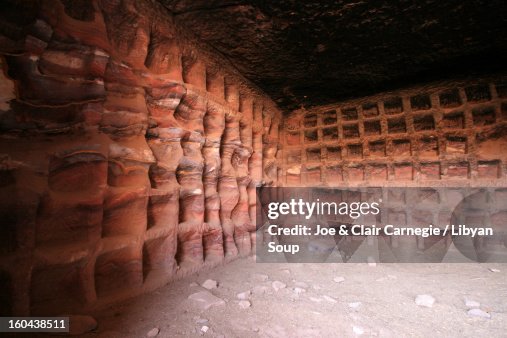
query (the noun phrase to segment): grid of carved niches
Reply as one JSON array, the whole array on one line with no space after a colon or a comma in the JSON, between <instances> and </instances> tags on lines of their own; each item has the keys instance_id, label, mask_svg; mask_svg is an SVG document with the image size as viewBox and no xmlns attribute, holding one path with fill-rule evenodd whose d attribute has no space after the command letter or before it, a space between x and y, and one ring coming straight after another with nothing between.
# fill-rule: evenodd
<instances>
[{"instance_id":1,"label":"grid of carved niches","mask_svg":"<svg viewBox=\"0 0 507 338\"><path fill-rule=\"evenodd\" d=\"M338 203L345 201L382 201L379 215L369 215L363 216L362 220L380 224L417 225L432 224L436 227L443 228L452 221L454 207L459 206L463 212L455 215L459 220L473 224L482 224L495 230L503 227L507 220L507 188L503 187L475 188L441 188L429 187L407 188L390 188L380 187L376 188L369 188L363 191L333 189L329 190L316 190L312 192L312 199ZM326 215L325 219L329 222L350 222L351 218L347 215Z\"/></svg>"},{"instance_id":2,"label":"grid of carved niches","mask_svg":"<svg viewBox=\"0 0 507 338\"><path fill-rule=\"evenodd\" d=\"M288 117L285 122L284 163L287 184L322 183L331 183L343 181L382 180L432 180L462 178L498 179L506 175L505 165L500 158L481 159L477 155L480 150L476 145L498 135L498 131L507 130L507 84L477 84L468 86L442 89L426 94L391 96L377 101L339 106L323 111L309 112Z\"/></svg>"}]
</instances>

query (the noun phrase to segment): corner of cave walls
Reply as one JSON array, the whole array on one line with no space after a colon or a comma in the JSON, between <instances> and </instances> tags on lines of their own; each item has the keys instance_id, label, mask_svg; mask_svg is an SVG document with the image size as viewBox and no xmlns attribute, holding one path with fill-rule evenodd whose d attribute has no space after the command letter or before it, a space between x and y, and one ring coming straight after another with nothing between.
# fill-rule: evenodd
<instances>
[{"instance_id":1,"label":"corner of cave walls","mask_svg":"<svg viewBox=\"0 0 507 338\"><path fill-rule=\"evenodd\" d=\"M2 77L0 91L0 150L1 230L0 286L3 290L1 315L50 314L96 306L152 289L182 274L241 255L249 254L255 242L255 188L264 185L276 185L280 171L277 164L278 137L281 115L273 103L238 74L182 35L173 25L171 16L156 3L131 1L117 2L93 1L78 10L68 2L42 1L39 7L27 11L32 20L18 21L14 18L2 17Z\"/></svg>"}]
</instances>

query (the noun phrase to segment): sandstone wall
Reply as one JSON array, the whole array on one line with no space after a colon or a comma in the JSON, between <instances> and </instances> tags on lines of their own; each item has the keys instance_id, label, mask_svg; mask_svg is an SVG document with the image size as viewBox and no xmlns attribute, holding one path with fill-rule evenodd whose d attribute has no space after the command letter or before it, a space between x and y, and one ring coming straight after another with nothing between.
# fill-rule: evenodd
<instances>
[{"instance_id":1,"label":"sandstone wall","mask_svg":"<svg viewBox=\"0 0 507 338\"><path fill-rule=\"evenodd\" d=\"M507 89L505 77L448 82L386 93L351 101L294 112L284 120L283 133L283 151L279 155L282 166L279 178L280 185L293 186L426 186L505 185L507 174Z\"/></svg>"},{"instance_id":2,"label":"sandstone wall","mask_svg":"<svg viewBox=\"0 0 507 338\"><path fill-rule=\"evenodd\" d=\"M165 8L152 1L48 1L10 3L0 18L2 66L0 121L0 220L0 279L2 315L30 315L74 312L134 295L163 284L174 277L251 251L255 216L255 187L264 184L276 185L278 169L276 162L278 130L281 118L274 104L225 62L176 26Z\"/></svg>"}]
</instances>

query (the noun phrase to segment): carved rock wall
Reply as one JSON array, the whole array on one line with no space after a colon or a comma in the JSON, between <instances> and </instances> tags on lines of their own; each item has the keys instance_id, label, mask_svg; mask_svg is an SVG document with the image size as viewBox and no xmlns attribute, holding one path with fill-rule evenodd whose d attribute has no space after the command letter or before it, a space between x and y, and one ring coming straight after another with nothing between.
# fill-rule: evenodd
<instances>
[{"instance_id":1,"label":"carved rock wall","mask_svg":"<svg viewBox=\"0 0 507 338\"><path fill-rule=\"evenodd\" d=\"M0 116L0 214L2 221L0 232L0 286L5 294L0 310L2 315L28 315L60 313L104 304L154 288L181 274L251 251L255 218L255 187L264 184L276 185L276 154L278 129L281 117L274 104L225 62L176 26L165 8L152 1L112 1L64 2L45 0L38 3L9 3L18 11L25 11L23 18L2 16L0 28L2 77Z\"/></svg>"},{"instance_id":2,"label":"carved rock wall","mask_svg":"<svg viewBox=\"0 0 507 338\"><path fill-rule=\"evenodd\" d=\"M453 81L402 90L320 107L308 111L298 110L284 119L283 136L283 152L277 153L280 158L279 183L288 186L447 186L480 185L505 186L507 179L507 153L503 150L507 144L507 90L505 77L498 77L461 81ZM268 161L269 142L266 144L264 160Z\"/></svg>"}]
</instances>

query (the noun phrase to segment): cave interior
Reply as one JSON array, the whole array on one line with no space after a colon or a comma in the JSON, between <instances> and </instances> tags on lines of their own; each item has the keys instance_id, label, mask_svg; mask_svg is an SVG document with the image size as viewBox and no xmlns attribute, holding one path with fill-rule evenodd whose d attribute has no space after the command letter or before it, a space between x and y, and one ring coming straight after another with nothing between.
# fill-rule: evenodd
<instances>
[{"instance_id":1,"label":"cave interior","mask_svg":"<svg viewBox=\"0 0 507 338\"><path fill-rule=\"evenodd\" d=\"M490 196L507 196L507 83L505 75L507 44L506 2L502 1L404 1L382 2L346 1L170 0L53 0L27 1L2 0L0 16L0 138L0 279L2 316L52 315L80 311L84 312L157 289L176 279L255 253L256 187L466 186L475 184L491 187Z\"/></svg>"}]
</instances>

